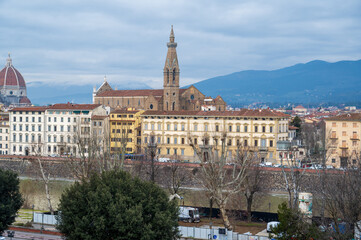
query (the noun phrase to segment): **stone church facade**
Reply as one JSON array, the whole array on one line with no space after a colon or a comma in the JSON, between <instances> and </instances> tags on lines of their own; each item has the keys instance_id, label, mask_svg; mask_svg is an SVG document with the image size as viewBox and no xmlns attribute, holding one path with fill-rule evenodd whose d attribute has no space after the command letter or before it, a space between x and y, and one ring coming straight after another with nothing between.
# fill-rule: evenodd
<instances>
[{"instance_id":1,"label":"stone church facade","mask_svg":"<svg viewBox=\"0 0 361 240\"><path fill-rule=\"evenodd\" d=\"M105 79L103 83L98 89L94 88L93 95L93 104L100 104L114 108L132 108L146 110L161 110L168 111L191 110L211 110L224 111L226 108L226 103L219 95L215 98L207 97L194 86L184 89L180 89L180 72L176 49L177 45L172 27L170 35L170 40L167 44L168 50L163 71L163 89L130 90L114 90Z\"/></svg>"}]
</instances>

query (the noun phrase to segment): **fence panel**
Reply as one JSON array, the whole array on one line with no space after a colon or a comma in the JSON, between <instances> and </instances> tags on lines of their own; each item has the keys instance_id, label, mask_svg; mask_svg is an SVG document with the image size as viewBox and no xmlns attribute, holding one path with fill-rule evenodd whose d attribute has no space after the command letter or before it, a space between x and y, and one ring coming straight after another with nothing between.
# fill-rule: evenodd
<instances>
[{"instance_id":1,"label":"fence panel","mask_svg":"<svg viewBox=\"0 0 361 240\"><path fill-rule=\"evenodd\" d=\"M269 240L269 238L267 237L256 236L252 236L245 234L239 234L236 232L231 231L227 231L227 236L225 235L219 235L218 229L216 229L189 227L179 226L179 230L181 235L184 237L192 237L198 239L208 239L216 234L217 238L215 239L226 239L226 238L230 240Z\"/></svg>"},{"instance_id":2,"label":"fence panel","mask_svg":"<svg viewBox=\"0 0 361 240\"><path fill-rule=\"evenodd\" d=\"M53 225L56 225L57 221L55 217L55 215L51 215L47 214L39 213L34 212L33 219L34 217L34 223Z\"/></svg>"}]
</instances>

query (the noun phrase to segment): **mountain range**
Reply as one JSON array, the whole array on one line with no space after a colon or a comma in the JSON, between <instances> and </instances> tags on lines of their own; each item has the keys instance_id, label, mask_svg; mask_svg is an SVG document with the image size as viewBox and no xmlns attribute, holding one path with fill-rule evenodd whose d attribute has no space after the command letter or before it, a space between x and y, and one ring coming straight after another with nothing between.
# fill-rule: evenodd
<instances>
[{"instance_id":1,"label":"mountain range","mask_svg":"<svg viewBox=\"0 0 361 240\"><path fill-rule=\"evenodd\" d=\"M202 92L214 97L220 95L229 104L233 105L238 103L247 104L255 102L272 103L334 103L361 102L361 60L355 61L342 61L331 63L318 60L270 71L260 70L251 70L236 72L228 75L220 76L204 80L193 84Z\"/></svg>"},{"instance_id":2,"label":"mountain range","mask_svg":"<svg viewBox=\"0 0 361 240\"><path fill-rule=\"evenodd\" d=\"M208 96L216 97L219 94L229 105L243 105L253 103L300 103L307 104L311 103L315 104L322 103L359 103L355 105L361 105L361 60L353 61L342 61L331 63L318 60L313 61L275 70L249 70L237 72L204 80L193 84L202 92ZM28 96L34 104L43 105L63 102L86 103L92 103L93 85L68 85L62 86L50 85L39 82L32 82L28 84ZM132 82L128 84L126 89L150 89L149 86L141 82Z\"/></svg>"}]
</instances>

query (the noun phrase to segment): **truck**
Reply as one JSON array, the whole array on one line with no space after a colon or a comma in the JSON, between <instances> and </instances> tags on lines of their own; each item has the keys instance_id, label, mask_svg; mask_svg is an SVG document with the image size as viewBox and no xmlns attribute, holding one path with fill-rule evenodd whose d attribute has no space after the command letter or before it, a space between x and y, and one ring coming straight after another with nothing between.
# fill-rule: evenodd
<instances>
[{"instance_id":1,"label":"truck","mask_svg":"<svg viewBox=\"0 0 361 240\"><path fill-rule=\"evenodd\" d=\"M200 218L198 209L197 208L181 206L179 208L179 219L180 221L189 222L200 222Z\"/></svg>"}]
</instances>

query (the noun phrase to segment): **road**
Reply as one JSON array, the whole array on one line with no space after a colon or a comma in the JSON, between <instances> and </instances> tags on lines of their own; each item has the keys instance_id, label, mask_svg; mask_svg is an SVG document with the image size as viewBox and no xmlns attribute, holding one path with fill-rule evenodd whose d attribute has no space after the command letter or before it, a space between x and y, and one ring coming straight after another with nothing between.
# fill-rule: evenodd
<instances>
[{"instance_id":1,"label":"road","mask_svg":"<svg viewBox=\"0 0 361 240\"><path fill-rule=\"evenodd\" d=\"M31 233L25 232L15 231L15 237L11 238L7 237L5 237L6 239L7 240L21 240L25 239L42 240L59 240L63 238L60 236L43 234L35 233ZM4 234L4 236L8 235L6 234Z\"/></svg>"}]
</instances>

